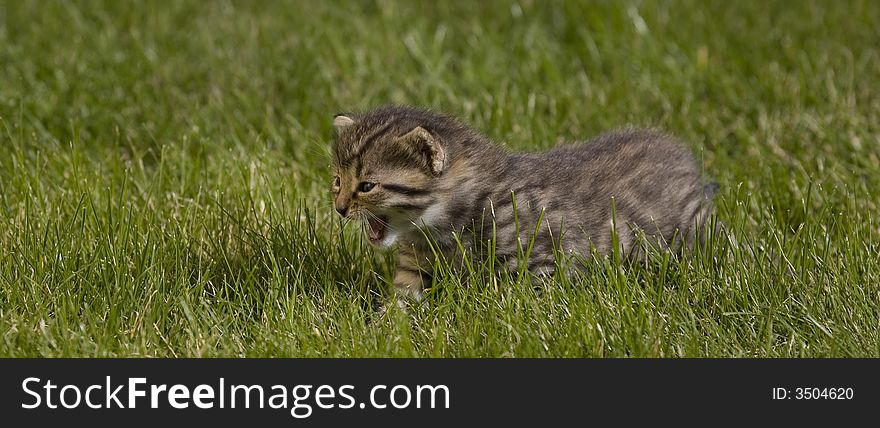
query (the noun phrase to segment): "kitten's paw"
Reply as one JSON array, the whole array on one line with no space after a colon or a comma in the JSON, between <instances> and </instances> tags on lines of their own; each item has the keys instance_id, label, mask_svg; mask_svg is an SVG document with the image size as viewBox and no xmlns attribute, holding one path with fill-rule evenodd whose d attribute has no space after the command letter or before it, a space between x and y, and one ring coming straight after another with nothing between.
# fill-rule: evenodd
<instances>
[{"instance_id":1,"label":"kitten's paw","mask_svg":"<svg viewBox=\"0 0 880 428\"><path fill-rule=\"evenodd\" d=\"M387 301L378 308L376 320L383 319L390 314L399 311L403 313L409 313L408 305L406 301L400 298L392 298Z\"/></svg>"}]
</instances>

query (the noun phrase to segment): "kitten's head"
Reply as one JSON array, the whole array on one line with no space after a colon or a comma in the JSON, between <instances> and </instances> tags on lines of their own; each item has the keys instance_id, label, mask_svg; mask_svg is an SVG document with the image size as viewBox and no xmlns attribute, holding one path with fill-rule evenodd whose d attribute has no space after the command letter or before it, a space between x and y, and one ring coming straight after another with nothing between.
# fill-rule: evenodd
<instances>
[{"instance_id":1,"label":"kitten's head","mask_svg":"<svg viewBox=\"0 0 880 428\"><path fill-rule=\"evenodd\" d=\"M428 226L439 203L435 189L448 167L451 159L437 130L437 122L450 119L424 111L400 107L390 107L363 114L336 114L333 123L337 133L332 152L333 181L332 186L335 209L342 217L363 221L370 243L382 247L388 247L394 244L400 236L424 226Z\"/></svg>"}]
</instances>

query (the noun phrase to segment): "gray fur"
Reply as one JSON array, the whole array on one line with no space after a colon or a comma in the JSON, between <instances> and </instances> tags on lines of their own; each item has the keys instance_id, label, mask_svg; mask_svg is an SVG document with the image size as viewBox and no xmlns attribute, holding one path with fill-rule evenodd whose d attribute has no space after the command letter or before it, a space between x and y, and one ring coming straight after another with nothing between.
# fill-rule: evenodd
<instances>
[{"instance_id":1,"label":"gray fur","mask_svg":"<svg viewBox=\"0 0 880 428\"><path fill-rule=\"evenodd\" d=\"M455 118L418 108L391 106L365 113L337 115L337 136L333 150L333 168L342 186L333 189L337 208L346 208L346 217L362 219L377 215L387 225L381 246L397 245L400 249L398 270L394 282L399 293L420 298L434 257L422 232L427 229L442 253L454 254L457 246L453 233L483 241L496 232L496 253L502 264L515 267L518 250L529 242L541 217L528 268L534 272L546 272L554 267L553 247L567 254L588 256L595 250L601 257L612 250L612 223L617 230L620 249L626 257L637 257L645 243L678 251L699 235L712 209L711 199L718 187L715 183L703 185L699 169L689 149L671 136L652 130L628 129L605 134L584 142L576 142L538 153L510 153ZM366 193L356 191L361 182L376 182L376 189ZM615 217L612 221L612 199Z\"/></svg>"}]
</instances>

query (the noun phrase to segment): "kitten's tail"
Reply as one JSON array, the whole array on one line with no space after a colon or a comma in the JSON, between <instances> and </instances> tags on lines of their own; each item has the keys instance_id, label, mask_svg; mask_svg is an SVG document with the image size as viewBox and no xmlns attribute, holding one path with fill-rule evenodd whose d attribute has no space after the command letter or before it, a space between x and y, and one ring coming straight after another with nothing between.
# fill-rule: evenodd
<instances>
[{"instance_id":1,"label":"kitten's tail","mask_svg":"<svg viewBox=\"0 0 880 428\"><path fill-rule=\"evenodd\" d=\"M720 188L719 183L715 182L711 182L704 185L703 187L704 199L711 200Z\"/></svg>"},{"instance_id":2,"label":"kitten's tail","mask_svg":"<svg viewBox=\"0 0 880 428\"><path fill-rule=\"evenodd\" d=\"M714 212L714 207L713 198L720 188L719 182L711 182L704 185L702 189L703 193L703 199L700 204L695 215L696 228L696 232L688 246L690 250L693 248L694 240L699 240L701 244L705 244L708 231L705 229L711 228L715 235L726 233L726 228L719 220L710 221Z\"/></svg>"}]
</instances>

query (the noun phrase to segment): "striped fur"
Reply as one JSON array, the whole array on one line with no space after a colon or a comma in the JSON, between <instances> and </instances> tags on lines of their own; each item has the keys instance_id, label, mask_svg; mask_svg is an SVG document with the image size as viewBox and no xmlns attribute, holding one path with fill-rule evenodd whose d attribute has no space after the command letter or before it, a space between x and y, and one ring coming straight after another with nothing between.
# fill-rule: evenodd
<instances>
[{"instance_id":1,"label":"striped fur","mask_svg":"<svg viewBox=\"0 0 880 428\"><path fill-rule=\"evenodd\" d=\"M419 299L430 282L434 256L424 232L429 232L436 250L451 256L458 248L454 235L484 240L495 234L498 265L516 268L520 248L534 238L528 269L535 273L549 273L555 266L554 248L571 255L608 254L612 248L612 229L617 232L617 241L624 256L641 257L640 235L655 246L677 250L693 242L712 211L711 198L718 186L714 184L703 186L698 168L688 148L673 138L657 131L630 129L602 135L589 141L562 146L540 153L510 153L452 117L417 108L390 106L363 113L337 115L334 124L338 133L333 146L334 198L336 209L347 218L363 220L372 242L379 247L399 247L398 266L393 282L399 295Z\"/></svg>"}]
</instances>

